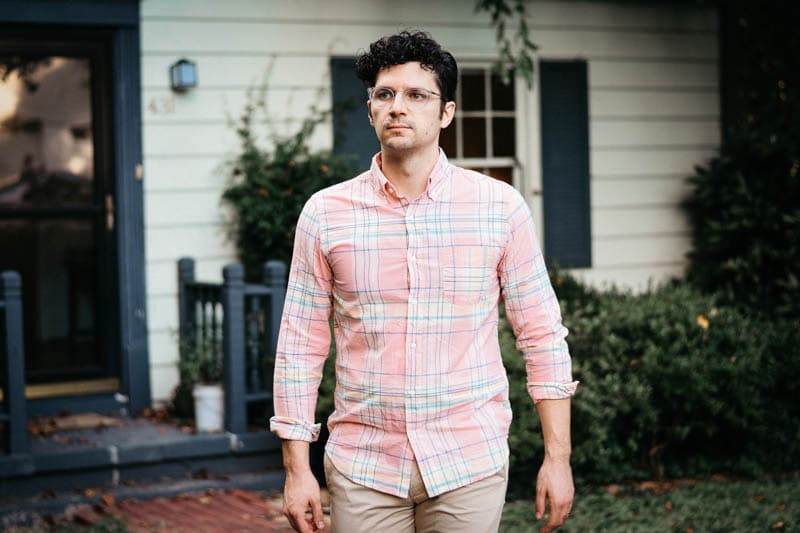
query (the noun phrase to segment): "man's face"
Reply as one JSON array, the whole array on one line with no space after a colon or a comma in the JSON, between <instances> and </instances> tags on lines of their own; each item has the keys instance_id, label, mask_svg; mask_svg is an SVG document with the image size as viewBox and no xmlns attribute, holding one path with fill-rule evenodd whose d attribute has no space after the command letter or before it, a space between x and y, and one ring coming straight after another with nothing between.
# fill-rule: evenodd
<instances>
[{"instance_id":1,"label":"man's face","mask_svg":"<svg viewBox=\"0 0 800 533\"><path fill-rule=\"evenodd\" d=\"M434 73L423 68L418 61L384 68L378 74L375 84L375 88L389 88L398 95L383 107L378 108L368 101L369 117L383 150L396 151L416 151L425 149L438 144L440 130L451 123L455 109L455 102L447 102L442 112L441 99L434 94L424 106L410 108L406 102L406 90L421 89L440 94Z\"/></svg>"}]
</instances>

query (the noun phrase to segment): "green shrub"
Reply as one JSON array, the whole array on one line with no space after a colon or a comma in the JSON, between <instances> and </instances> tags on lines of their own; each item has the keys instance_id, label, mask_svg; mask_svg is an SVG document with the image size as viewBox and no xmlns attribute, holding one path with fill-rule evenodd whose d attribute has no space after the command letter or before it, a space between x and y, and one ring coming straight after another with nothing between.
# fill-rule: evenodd
<instances>
[{"instance_id":1,"label":"green shrub","mask_svg":"<svg viewBox=\"0 0 800 533\"><path fill-rule=\"evenodd\" d=\"M683 203L691 221L693 248L689 254L688 279L706 292L718 292L727 303L761 311L769 315L800 318L800 93L797 87L780 80L772 88L773 96L760 106L759 112L749 115L726 132L718 155L705 166L697 167L696 174L687 180L693 187L692 193Z\"/></svg>"},{"instance_id":2,"label":"green shrub","mask_svg":"<svg viewBox=\"0 0 800 533\"><path fill-rule=\"evenodd\" d=\"M582 382L573 401L573 468L577 479L601 483L633 478L672 477L724 471L751 474L793 468L800 462L800 410L795 399L800 389L800 334L791 322L772 322L747 316L733 306L720 306L717 297L699 295L686 283L674 282L639 296L611 289L578 302L562 299L575 378ZM514 413L510 436L511 456L511 494L530 496L544 449L538 420L525 387L525 369L508 324L501 320L501 345L511 384L511 400Z\"/></svg>"},{"instance_id":3,"label":"green shrub","mask_svg":"<svg viewBox=\"0 0 800 533\"><path fill-rule=\"evenodd\" d=\"M267 133L273 147L269 149L259 147L254 127L259 117L266 113L264 93L257 99L251 90L245 109L236 125L241 151L230 163L230 181L222 196L223 202L232 207L232 217L229 221L229 228L248 280L260 280L264 261L275 259L290 263L297 220L304 204L313 193L325 187L355 175L352 158L337 155L327 150L311 152L307 144L316 127L328 121L331 112L311 108L311 116L303 120L299 130L292 135L282 136L272 131Z\"/></svg>"}]
</instances>

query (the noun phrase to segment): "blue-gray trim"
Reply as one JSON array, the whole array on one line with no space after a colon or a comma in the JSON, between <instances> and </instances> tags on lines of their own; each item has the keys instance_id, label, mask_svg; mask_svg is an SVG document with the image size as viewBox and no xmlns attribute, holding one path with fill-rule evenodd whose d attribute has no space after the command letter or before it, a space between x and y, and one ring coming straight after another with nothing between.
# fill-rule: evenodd
<instances>
[{"instance_id":1,"label":"blue-gray trim","mask_svg":"<svg viewBox=\"0 0 800 533\"><path fill-rule=\"evenodd\" d=\"M369 123L366 102L367 97L364 85L356 76L355 67L355 59L351 57L336 57L331 59L332 96L334 109L333 121L334 135L334 152L341 155L354 155L358 156L357 167L360 171L368 169L373 155L379 151L380 147L374 130Z\"/></svg>"},{"instance_id":2,"label":"blue-gray trim","mask_svg":"<svg viewBox=\"0 0 800 533\"><path fill-rule=\"evenodd\" d=\"M0 301L3 305L2 313L0 313L2 333L0 340L3 344L0 348L1 359L4 366L0 372L2 379L0 385L3 389L2 413L5 424L4 439L0 451L12 454L21 454L28 451L27 430L27 409L25 395L25 371L22 296L22 282L19 273L5 270L0 276Z\"/></svg>"},{"instance_id":3,"label":"blue-gray trim","mask_svg":"<svg viewBox=\"0 0 800 533\"><path fill-rule=\"evenodd\" d=\"M574 268L591 266L591 225L590 192L587 63L582 60L569 61L541 61L539 68L540 77L544 236L544 251L548 264Z\"/></svg>"},{"instance_id":4,"label":"blue-gray trim","mask_svg":"<svg viewBox=\"0 0 800 533\"><path fill-rule=\"evenodd\" d=\"M59 28L73 26L110 28L112 32L112 57L113 85L112 89L113 139L112 151L115 186L117 247L118 287L117 311L119 324L120 377L123 391L129 398L128 408L137 413L150 404L149 361L147 341L143 205L143 183L136 178L136 167L142 163L140 58L139 33L139 0L0 0L0 23L15 23L41 26L48 25Z\"/></svg>"},{"instance_id":5,"label":"blue-gray trim","mask_svg":"<svg viewBox=\"0 0 800 533\"><path fill-rule=\"evenodd\" d=\"M0 0L0 22L93 26L139 26L139 0L72 0L68 1L60 0Z\"/></svg>"},{"instance_id":6,"label":"blue-gray trim","mask_svg":"<svg viewBox=\"0 0 800 533\"><path fill-rule=\"evenodd\" d=\"M224 280L222 293L223 315L223 336L222 340L224 356L223 365L223 380L225 408L225 427L230 431L239 433L247 430L247 418L245 354L246 350L244 297L245 293L244 270L240 263L227 264L223 269L223 276Z\"/></svg>"},{"instance_id":7,"label":"blue-gray trim","mask_svg":"<svg viewBox=\"0 0 800 533\"><path fill-rule=\"evenodd\" d=\"M119 300L119 324L123 390L127 392L129 399L129 408L137 413L150 404L149 359L147 341L144 226L143 203L143 183L136 175L138 166L142 164L140 59L139 32L138 26L121 28L114 32L113 42L114 84L114 141L116 185L117 237Z\"/></svg>"}]
</instances>

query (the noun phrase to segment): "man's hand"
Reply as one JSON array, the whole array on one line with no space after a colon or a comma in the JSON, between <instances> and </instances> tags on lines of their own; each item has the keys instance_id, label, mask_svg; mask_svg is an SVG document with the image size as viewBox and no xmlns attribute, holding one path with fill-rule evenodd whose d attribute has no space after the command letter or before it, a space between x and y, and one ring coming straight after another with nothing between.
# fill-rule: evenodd
<instances>
[{"instance_id":1,"label":"man's hand","mask_svg":"<svg viewBox=\"0 0 800 533\"><path fill-rule=\"evenodd\" d=\"M294 530L303 533L309 533L326 529L322 511L319 484L310 469L309 462L309 442L283 440L282 444L284 465L286 473L286 477L283 498L283 513L288 519ZM310 507L311 517L306 516Z\"/></svg>"},{"instance_id":2,"label":"man's hand","mask_svg":"<svg viewBox=\"0 0 800 533\"><path fill-rule=\"evenodd\" d=\"M310 470L298 473L291 473L287 471L283 499L283 513L288 519L292 527L297 531L303 533L309 533L315 531L323 530L325 526L321 505L320 490L318 482ZM306 516L310 507L311 517Z\"/></svg>"},{"instance_id":3,"label":"man's hand","mask_svg":"<svg viewBox=\"0 0 800 533\"><path fill-rule=\"evenodd\" d=\"M552 459L546 458L537 476L535 509L537 521L545 515L546 500L549 501L550 512L548 522L540 529L540 533L548 533L561 527L567 519L572 506L574 495L574 488L571 469L568 459Z\"/></svg>"},{"instance_id":4,"label":"man's hand","mask_svg":"<svg viewBox=\"0 0 800 533\"><path fill-rule=\"evenodd\" d=\"M540 529L540 533L548 533L557 529L564 523L571 509L574 496L574 487L569 459L571 451L570 426L570 399L542 400L537 405L542 426L545 448L545 457L537 478L535 507L537 521L544 516L547 500L550 508L549 519L546 525Z\"/></svg>"}]
</instances>

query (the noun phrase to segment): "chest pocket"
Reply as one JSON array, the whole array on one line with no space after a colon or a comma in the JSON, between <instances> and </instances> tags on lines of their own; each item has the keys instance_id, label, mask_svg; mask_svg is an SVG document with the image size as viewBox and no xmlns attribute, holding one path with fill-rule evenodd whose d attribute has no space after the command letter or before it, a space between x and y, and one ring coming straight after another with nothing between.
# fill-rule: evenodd
<instances>
[{"instance_id":1,"label":"chest pocket","mask_svg":"<svg viewBox=\"0 0 800 533\"><path fill-rule=\"evenodd\" d=\"M498 289L496 253L490 247L472 246L456 246L440 250L440 288L446 300L459 305L471 305L498 295Z\"/></svg>"}]
</instances>

